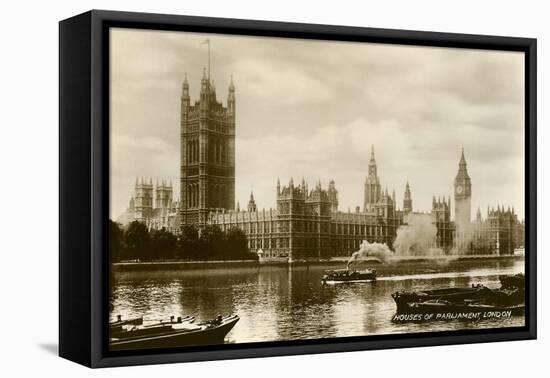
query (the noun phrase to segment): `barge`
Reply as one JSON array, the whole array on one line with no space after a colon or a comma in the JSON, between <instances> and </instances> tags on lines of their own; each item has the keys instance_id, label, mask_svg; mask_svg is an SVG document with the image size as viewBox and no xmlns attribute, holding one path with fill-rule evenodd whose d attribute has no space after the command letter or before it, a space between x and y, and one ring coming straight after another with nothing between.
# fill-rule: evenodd
<instances>
[{"instance_id":1,"label":"barge","mask_svg":"<svg viewBox=\"0 0 550 378\"><path fill-rule=\"evenodd\" d=\"M117 325L115 329L111 328L109 347L111 351L138 349L171 348L178 347L204 345L220 344L224 343L225 336L230 332L239 319L238 315L233 315L224 317L220 316L215 319L195 324L193 317L178 318L175 322L173 317L167 322L160 322L144 326L140 325L119 326Z\"/></svg>"},{"instance_id":2,"label":"barge","mask_svg":"<svg viewBox=\"0 0 550 378\"><path fill-rule=\"evenodd\" d=\"M454 313L497 312L509 311L511 315L523 315L525 307L525 278L523 274L499 277L501 285L499 289L492 289L482 285L475 285L463 288L445 288L410 292L402 291L393 293L392 297L396 304L398 314L429 314Z\"/></svg>"}]
</instances>

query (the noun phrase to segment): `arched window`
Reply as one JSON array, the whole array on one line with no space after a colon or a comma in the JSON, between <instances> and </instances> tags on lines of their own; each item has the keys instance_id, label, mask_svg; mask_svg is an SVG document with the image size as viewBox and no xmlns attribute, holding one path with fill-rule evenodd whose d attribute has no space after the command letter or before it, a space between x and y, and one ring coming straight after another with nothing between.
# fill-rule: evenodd
<instances>
[{"instance_id":1,"label":"arched window","mask_svg":"<svg viewBox=\"0 0 550 378\"><path fill-rule=\"evenodd\" d=\"M211 137L209 147L209 159L211 159L211 161L215 161L216 159L216 152L217 154L216 147L216 141L215 137Z\"/></svg>"},{"instance_id":2,"label":"arched window","mask_svg":"<svg viewBox=\"0 0 550 378\"><path fill-rule=\"evenodd\" d=\"M197 200L196 206L199 207L200 205L200 195L199 184L196 184Z\"/></svg>"},{"instance_id":3,"label":"arched window","mask_svg":"<svg viewBox=\"0 0 550 378\"><path fill-rule=\"evenodd\" d=\"M215 184L212 188L212 191L210 200L213 207L219 207L217 200L218 190L218 188Z\"/></svg>"},{"instance_id":4,"label":"arched window","mask_svg":"<svg viewBox=\"0 0 550 378\"><path fill-rule=\"evenodd\" d=\"M218 191L218 201L219 207L224 207L225 209L224 196L224 188L223 186L219 186Z\"/></svg>"},{"instance_id":5,"label":"arched window","mask_svg":"<svg viewBox=\"0 0 550 378\"><path fill-rule=\"evenodd\" d=\"M195 197L195 201L194 205L196 208L199 204L199 188L197 184L195 184L194 187Z\"/></svg>"}]
</instances>

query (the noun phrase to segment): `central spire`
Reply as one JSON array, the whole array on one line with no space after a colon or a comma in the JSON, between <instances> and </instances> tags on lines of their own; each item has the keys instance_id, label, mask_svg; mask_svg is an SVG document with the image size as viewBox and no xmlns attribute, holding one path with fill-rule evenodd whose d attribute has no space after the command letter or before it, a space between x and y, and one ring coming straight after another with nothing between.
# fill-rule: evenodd
<instances>
[{"instance_id":1,"label":"central spire","mask_svg":"<svg viewBox=\"0 0 550 378\"><path fill-rule=\"evenodd\" d=\"M368 171L369 177L376 177L377 175L377 169L374 150L374 145L371 145L371 154L369 163L369 167Z\"/></svg>"}]
</instances>

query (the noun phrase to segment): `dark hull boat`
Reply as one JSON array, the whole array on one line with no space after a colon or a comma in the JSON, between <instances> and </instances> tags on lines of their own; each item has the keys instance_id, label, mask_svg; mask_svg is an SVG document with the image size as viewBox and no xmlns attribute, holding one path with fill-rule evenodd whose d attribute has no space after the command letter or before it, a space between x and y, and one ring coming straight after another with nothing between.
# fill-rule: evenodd
<instances>
[{"instance_id":1,"label":"dark hull boat","mask_svg":"<svg viewBox=\"0 0 550 378\"><path fill-rule=\"evenodd\" d=\"M491 289L482 285L476 285L465 288L448 288L410 292L396 292L391 295L397 305L397 314L404 314L408 313L421 314L431 313L435 314L450 313L500 312L506 311L513 315L524 315L525 292L524 287L524 277L522 273L514 276L500 276L501 287L497 289Z\"/></svg>"},{"instance_id":2,"label":"dark hull boat","mask_svg":"<svg viewBox=\"0 0 550 378\"><path fill-rule=\"evenodd\" d=\"M321 279L323 284L349 283L360 282L367 282L376 280L376 270L374 269L357 270L349 269L340 269L338 270L329 270L325 272Z\"/></svg>"},{"instance_id":3,"label":"dark hull boat","mask_svg":"<svg viewBox=\"0 0 550 378\"><path fill-rule=\"evenodd\" d=\"M468 314L490 314L493 318L492 314L501 313L509 313L510 316L524 315L525 308L525 304L509 305L504 305L472 302L472 304L467 301L459 302L452 302L444 300L431 300L423 302L415 303L410 303L409 307L400 313L429 314L448 314L448 317L441 317L435 318L443 320L457 318L452 316L454 314L461 314L461 318L470 319L477 319L478 317L472 316L468 316Z\"/></svg>"},{"instance_id":4,"label":"dark hull boat","mask_svg":"<svg viewBox=\"0 0 550 378\"><path fill-rule=\"evenodd\" d=\"M131 328L119 333L112 334L110 341L110 350L115 351L119 350L140 349L169 348L187 346L206 345L219 344L224 343L225 336L230 332L239 319L237 315L223 317L219 317L213 320L192 325L192 321L185 321L161 323L145 327L137 327Z\"/></svg>"}]
</instances>

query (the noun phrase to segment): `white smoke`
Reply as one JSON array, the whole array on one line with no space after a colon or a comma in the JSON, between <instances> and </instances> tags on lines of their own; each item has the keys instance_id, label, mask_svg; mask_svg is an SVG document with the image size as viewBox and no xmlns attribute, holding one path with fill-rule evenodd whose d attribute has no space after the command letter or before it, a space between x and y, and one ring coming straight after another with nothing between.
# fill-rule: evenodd
<instances>
[{"instance_id":1,"label":"white smoke","mask_svg":"<svg viewBox=\"0 0 550 378\"><path fill-rule=\"evenodd\" d=\"M454 238L454 244L452 249L450 253L452 255L463 255L467 254L470 248L470 244L474 237L475 233L475 228L471 223L467 224L463 224L457 223Z\"/></svg>"},{"instance_id":2,"label":"white smoke","mask_svg":"<svg viewBox=\"0 0 550 378\"><path fill-rule=\"evenodd\" d=\"M441 249L436 247L437 228L434 223L434 218L428 214L409 214L406 218L404 224L398 228L395 241L393 245L396 255L405 257L414 256L441 256L445 254Z\"/></svg>"},{"instance_id":3,"label":"white smoke","mask_svg":"<svg viewBox=\"0 0 550 378\"><path fill-rule=\"evenodd\" d=\"M347 263L349 268L351 264L363 262L374 262L383 263L387 262L392 255L392 251L388 247L386 244L373 242L372 244L365 240L361 243L359 251L353 253Z\"/></svg>"},{"instance_id":4,"label":"white smoke","mask_svg":"<svg viewBox=\"0 0 550 378\"><path fill-rule=\"evenodd\" d=\"M459 213L466 214L470 214L470 203L458 201L460 202L455 203L455 227L454 244L450 254L455 255L462 255L467 254L470 248L470 244L475 235L475 229L469 216L462 217L457 215Z\"/></svg>"}]
</instances>

